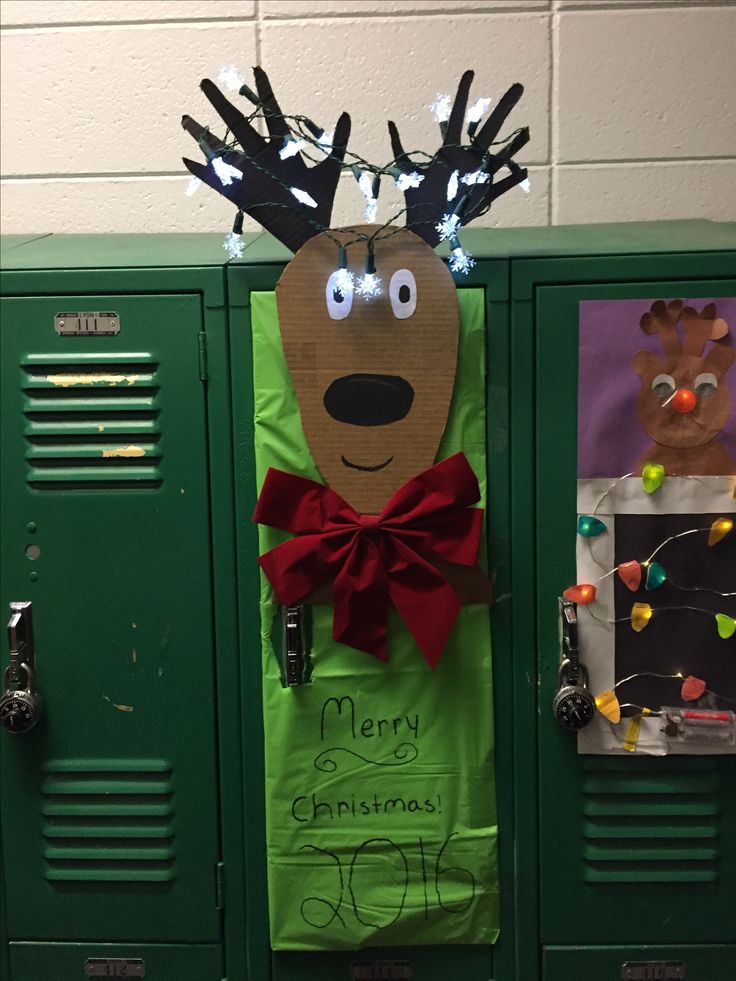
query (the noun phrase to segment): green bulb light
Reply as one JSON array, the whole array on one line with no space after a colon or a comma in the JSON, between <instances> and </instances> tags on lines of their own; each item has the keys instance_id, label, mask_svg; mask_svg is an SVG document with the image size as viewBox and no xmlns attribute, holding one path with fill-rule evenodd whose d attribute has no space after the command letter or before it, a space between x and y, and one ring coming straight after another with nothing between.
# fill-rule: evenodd
<instances>
[{"instance_id":1,"label":"green bulb light","mask_svg":"<svg viewBox=\"0 0 736 981\"><path fill-rule=\"evenodd\" d=\"M598 536L607 530L606 524L595 516L587 515L579 515L577 523L577 533L582 536L590 538Z\"/></svg>"}]
</instances>

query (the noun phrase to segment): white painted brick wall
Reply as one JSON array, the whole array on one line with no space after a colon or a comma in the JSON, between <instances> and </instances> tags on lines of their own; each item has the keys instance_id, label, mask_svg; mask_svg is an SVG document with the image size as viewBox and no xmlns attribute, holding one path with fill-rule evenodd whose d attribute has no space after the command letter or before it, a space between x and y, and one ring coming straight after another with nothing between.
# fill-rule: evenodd
<instances>
[{"instance_id":1,"label":"white painted brick wall","mask_svg":"<svg viewBox=\"0 0 736 981\"><path fill-rule=\"evenodd\" d=\"M736 220L736 0L0 0L0 182L3 233L76 231L210 231L228 229L233 207L205 187L188 199L181 155L197 153L178 121L183 111L216 128L216 117L197 88L200 76L216 77L220 64L233 62L245 72L257 62L267 69L283 107L331 126L342 108L353 118L352 149L379 163L391 156L385 120L394 118L408 147L434 150L437 137L427 106L438 90L452 92L466 66L476 70L473 94L498 96L511 81L523 81L526 93L512 118L514 125L529 123L533 139L520 159L530 167L531 193L513 190L480 223L514 225L697 217ZM341 182L334 215L335 224L360 220L363 200L351 176ZM384 181L379 215L389 216L400 204Z\"/></svg>"}]
</instances>

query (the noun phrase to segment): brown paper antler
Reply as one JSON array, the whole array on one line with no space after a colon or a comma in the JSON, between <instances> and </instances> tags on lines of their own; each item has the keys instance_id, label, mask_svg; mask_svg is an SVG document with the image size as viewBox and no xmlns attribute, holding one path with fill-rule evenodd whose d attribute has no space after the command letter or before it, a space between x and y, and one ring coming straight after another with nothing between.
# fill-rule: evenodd
<instances>
[{"instance_id":1,"label":"brown paper antler","mask_svg":"<svg viewBox=\"0 0 736 981\"><path fill-rule=\"evenodd\" d=\"M650 312L645 313L640 320L640 327L648 334L659 334L662 346L666 354L673 355L681 353L682 347L677 330L677 324L683 304L681 300L674 300L667 304L662 300L658 300L651 304Z\"/></svg>"}]
</instances>

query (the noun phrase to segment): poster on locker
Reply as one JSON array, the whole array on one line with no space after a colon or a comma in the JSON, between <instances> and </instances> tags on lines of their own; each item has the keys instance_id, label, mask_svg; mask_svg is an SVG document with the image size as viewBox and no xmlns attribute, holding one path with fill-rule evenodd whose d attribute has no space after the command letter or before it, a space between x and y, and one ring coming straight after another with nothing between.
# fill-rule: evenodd
<instances>
[{"instance_id":1,"label":"poster on locker","mask_svg":"<svg viewBox=\"0 0 736 981\"><path fill-rule=\"evenodd\" d=\"M577 607L580 652L599 710L591 723L578 734L578 752L612 754L705 754L736 753L736 534L732 531L736 506L736 378L734 333L736 297L650 298L619 300L588 300L580 302L578 414L577 532L576 539L577 583L592 586Z\"/></svg>"}]
</instances>

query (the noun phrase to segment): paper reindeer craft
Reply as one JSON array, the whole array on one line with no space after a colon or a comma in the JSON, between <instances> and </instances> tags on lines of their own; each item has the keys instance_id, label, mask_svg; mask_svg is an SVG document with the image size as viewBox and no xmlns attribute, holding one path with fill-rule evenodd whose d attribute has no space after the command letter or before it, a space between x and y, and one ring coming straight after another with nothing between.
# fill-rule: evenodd
<instances>
[{"instance_id":1,"label":"paper reindeer craft","mask_svg":"<svg viewBox=\"0 0 736 981\"><path fill-rule=\"evenodd\" d=\"M727 475L736 472L736 462L718 438L730 415L730 395L725 376L736 358L736 351L722 343L730 330L725 320L716 317L716 304L710 303L699 312L676 299L667 304L661 300L653 303L649 312L642 316L640 325L647 334L658 334L664 354L661 358L650 351L640 351L633 358L632 365L642 379L637 404L640 423L653 442L640 459L639 470L648 462L662 464L669 475ZM684 326L684 339L679 338L678 323ZM706 350L707 341L715 342Z\"/></svg>"},{"instance_id":2,"label":"paper reindeer craft","mask_svg":"<svg viewBox=\"0 0 736 981\"><path fill-rule=\"evenodd\" d=\"M261 563L281 603L334 602L333 638L386 660L386 619L389 602L397 608L430 665L436 665L462 602L490 602L490 586L477 564L482 521L477 480L462 453L435 464L453 393L459 326L458 302L452 273L433 249L443 239L450 241L452 269L465 272L473 262L458 244L459 227L488 210L496 198L525 179L526 173L511 158L529 139L526 128L514 133L494 155L489 149L524 89L512 85L479 128L480 118L469 120L469 146L461 145L472 72L463 74L454 103L448 100L440 122L443 139L438 151L418 162L403 150L395 123L388 123L394 159L387 167L345 163L351 119L343 112L331 137L304 117L284 117L263 70L255 68L256 93L244 85L240 90L257 108L248 118L207 79L200 86L238 143L229 146L186 115L182 125L199 143L209 163L185 162L191 172L257 220L296 253L280 277L276 292L281 338L300 410L304 435L326 485L272 469L267 474L254 517L259 522L291 532L295 537L260 557ZM393 224L330 229L330 216L341 169L351 168L374 211L381 177L389 175L404 189L406 228ZM257 116L264 117L269 136L263 138L252 125ZM502 167L511 172L494 181ZM310 148L317 162L307 165Z\"/></svg>"}]
</instances>

